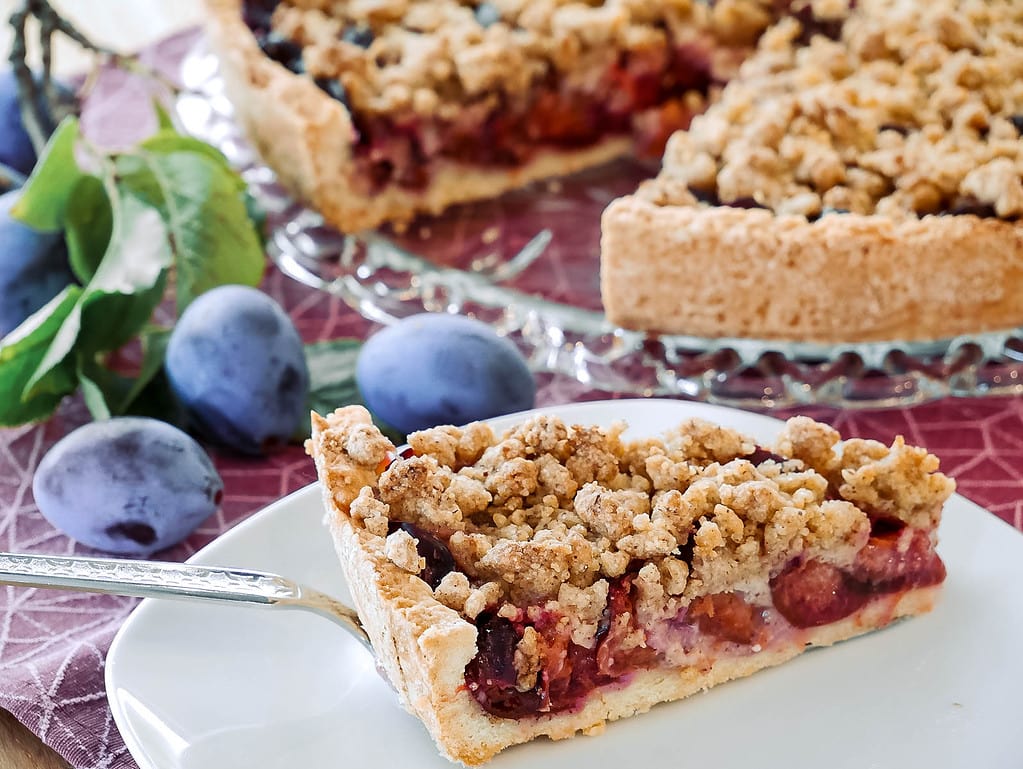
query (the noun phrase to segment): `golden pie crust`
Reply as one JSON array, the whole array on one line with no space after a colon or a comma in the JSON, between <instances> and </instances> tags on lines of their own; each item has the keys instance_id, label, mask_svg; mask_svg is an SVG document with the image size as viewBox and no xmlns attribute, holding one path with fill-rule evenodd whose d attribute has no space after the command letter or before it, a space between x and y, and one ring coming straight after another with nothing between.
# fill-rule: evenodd
<instances>
[{"instance_id":1,"label":"golden pie crust","mask_svg":"<svg viewBox=\"0 0 1023 769\"><path fill-rule=\"evenodd\" d=\"M604 309L611 322L628 328L715 338L734 337L825 342L928 340L1023 326L1023 226L1017 223L973 216L936 216L898 221L877 215L831 215L812 222L797 216L777 216L769 211L722 207L658 206L635 195L614 201L602 214L601 281Z\"/></svg>"}]
</instances>

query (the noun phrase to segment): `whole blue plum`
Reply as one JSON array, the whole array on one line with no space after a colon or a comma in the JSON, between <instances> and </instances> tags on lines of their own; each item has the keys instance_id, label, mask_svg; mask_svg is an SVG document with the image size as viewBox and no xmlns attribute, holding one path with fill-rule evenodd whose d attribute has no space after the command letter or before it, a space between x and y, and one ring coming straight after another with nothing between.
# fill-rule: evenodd
<instances>
[{"instance_id":1,"label":"whole blue plum","mask_svg":"<svg viewBox=\"0 0 1023 769\"><path fill-rule=\"evenodd\" d=\"M12 69L6 68L0 74L0 162L26 175L30 173L37 159L36 153L22 121L17 89L17 83Z\"/></svg>"},{"instance_id":2,"label":"whole blue plum","mask_svg":"<svg viewBox=\"0 0 1023 769\"><path fill-rule=\"evenodd\" d=\"M259 290L243 286L229 285L212 289L195 300L182 315L171 335L166 354L166 371L172 387L199 430L214 440L244 453L262 453L289 440L306 412L309 378L302 341L290 319L278 304Z\"/></svg>"},{"instance_id":3,"label":"whole blue plum","mask_svg":"<svg viewBox=\"0 0 1023 769\"><path fill-rule=\"evenodd\" d=\"M0 338L6 335L55 296L66 286L75 280L69 266L63 233L36 231L13 219L9 212L20 196L20 191L13 190L0 196Z\"/></svg>"},{"instance_id":4,"label":"whole blue plum","mask_svg":"<svg viewBox=\"0 0 1023 769\"><path fill-rule=\"evenodd\" d=\"M125 417L87 424L66 436L50 450L39 464L33 480L34 498L41 512L53 525L77 541L97 549L125 555L147 555L178 543L215 511L222 497L223 484L208 456L194 439L171 425L151 418Z\"/></svg>"},{"instance_id":5,"label":"whole blue plum","mask_svg":"<svg viewBox=\"0 0 1023 769\"><path fill-rule=\"evenodd\" d=\"M442 424L461 424L532 408L535 398L535 382L522 355L510 341L499 336L484 323L461 316L442 314L422 314L407 318L371 337L360 352L357 364L357 381L366 404L381 420L406 433Z\"/></svg>"}]
</instances>

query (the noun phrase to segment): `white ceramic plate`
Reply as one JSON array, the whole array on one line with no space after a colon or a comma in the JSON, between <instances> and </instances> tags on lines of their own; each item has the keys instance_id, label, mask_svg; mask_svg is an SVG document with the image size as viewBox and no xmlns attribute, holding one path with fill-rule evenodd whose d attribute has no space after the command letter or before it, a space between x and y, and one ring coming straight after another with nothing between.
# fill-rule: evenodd
<instances>
[{"instance_id":1,"label":"white ceramic plate","mask_svg":"<svg viewBox=\"0 0 1023 769\"><path fill-rule=\"evenodd\" d=\"M947 504L939 548L949 571L944 599L933 613L832 648L814 651L782 666L609 726L604 735L554 743L544 740L506 751L491 763L494 769L568 767L591 769L651 766L787 769L1011 768L1023 762L1023 656L1020 651L1023 640L1023 538L1008 525L958 495ZM123 626L110 649L106 672L108 697L116 723L142 769L345 769L446 767L421 724L401 709L366 652L341 629L313 615L229 606L189 604L146 599ZM322 523L319 490L313 485L275 503L215 541L191 560L198 562L278 572L350 600ZM762 441L770 441L779 425L770 418L702 404L646 400L582 404L546 409L580 424L628 420L632 435L656 434L686 416L702 416L743 430ZM495 421L505 427L514 417Z\"/></svg>"}]
</instances>

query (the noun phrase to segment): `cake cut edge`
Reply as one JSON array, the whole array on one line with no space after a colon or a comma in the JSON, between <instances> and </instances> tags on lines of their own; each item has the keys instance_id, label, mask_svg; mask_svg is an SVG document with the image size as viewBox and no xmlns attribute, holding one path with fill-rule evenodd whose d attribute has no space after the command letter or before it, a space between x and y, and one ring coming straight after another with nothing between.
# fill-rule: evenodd
<instances>
[{"instance_id":1,"label":"cake cut edge","mask_svg":"<svg viewBox=\"0 0 1023 769\"><path fill-rule=\"evenodd\" d=\"M346 234L371 230L388 223L402 227L420 214L435 215L459 203L491 199L537 181L570 175L634 153L634 141L631 136L611 135L587 147L562 149L542 148L516 167L489 167L446 160L436 162L426 187L414 191L391 184L376 192L359 193L362 180L352 154L357 138L350 111L340 102L325 95L312 80L296 75L265 55L241 16L242 0L206 0L208 37L218 56L227 94L235 110L235 116L267 165L275 170L282 185L301 201L317 210L328 222Z\"/></svg>"}]
</instances>

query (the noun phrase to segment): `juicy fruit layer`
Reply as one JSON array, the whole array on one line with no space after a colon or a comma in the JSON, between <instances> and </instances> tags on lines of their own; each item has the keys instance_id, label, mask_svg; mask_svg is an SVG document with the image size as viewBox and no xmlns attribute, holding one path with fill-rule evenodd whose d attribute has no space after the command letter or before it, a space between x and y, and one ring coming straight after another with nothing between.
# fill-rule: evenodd
<instances>
[{"instance_id":1,"label":"juicy fruit layer","mask_svg":"<svg viewBox=\"0 0 1023 769\"><path fill-rule=\"evenodd\" d=\"M553 72L522 97L498 93L469 101L455 119L426 118L407 111L394 114L367 113L356 107L338 78L315 78L315 82L326 94L342 103L350 112L357 135L355 149L358 179L370 193L391 185L418 190L429 184L431 163L440 160L488 167L514 167L526 162L545 148L584 148L614 136L634 135L639 153L652 158L660 156L669 135L688 126L693 116L702 110L713 82L710 47L696 41L620 53L606 70L575 79L586 86L565 85ZM266 55L298 75L307 71L301 46L272 29L273 0L250 0L243 4L243 17ZM341 38L363 49L372 44L374 37L370 28L357 26L346 29ZM497 11L484 2L477 9L477 18Z\"/></svg>"},{"instance_id":2,"label":"juicy fruit layer","mask_svg":"<svg viewBox=\"0 0 1023 769\"><path fill-rule=\"evenodd\" d=\"M526 162L544 148L566 149L587 147L613 136L634 135L641 156L660 157L668 137L675 131L686 128L702 107L711 82L708 54L694 47L652 51L643 56L623 56L601 77L597 90L573 90L552 83L541 85L527 102L517 105L502 103L485 111L470 105L456 121L397 120L388 116L353 117L358 135L356 154L359 178L368 180L373 191L391 184L418 190L429 184L429 164L440 159L479 166L515 167Z\"/></svg>"},{"instance_id":3,"label":"juicy fruit layer","mask_svg":"<svg viewBox=\"0 0 1023 769\"><path fill-rule=\"evenodd\" d=\"M699 596L673 618L654 627L641 627L637 621L632 572L613 582L592 648L573 643L555 612L521 610L516 618L485 611L477 617L478 653L465 669L466 687L487 713L502 718L517 718L579 708L596 688L626 682L630 674L640 669L700 665L722 655L750 655L782 645L803 644L802 631L844 620L869 603L907 590L941 584L947 572L926 531L881 519L850 567L842 569L818 559L796 559L770 580L769 598L750 599L738 592ZM434 585L457 566L441 540L417 526L401 525L419 541L418 552L427 562L424 579ZM543 662L534 680L523 686L516 664L516 653L528 626L543 638ZM646 640L636 644L637 630Z\"/></svg>"}]
</instances>

